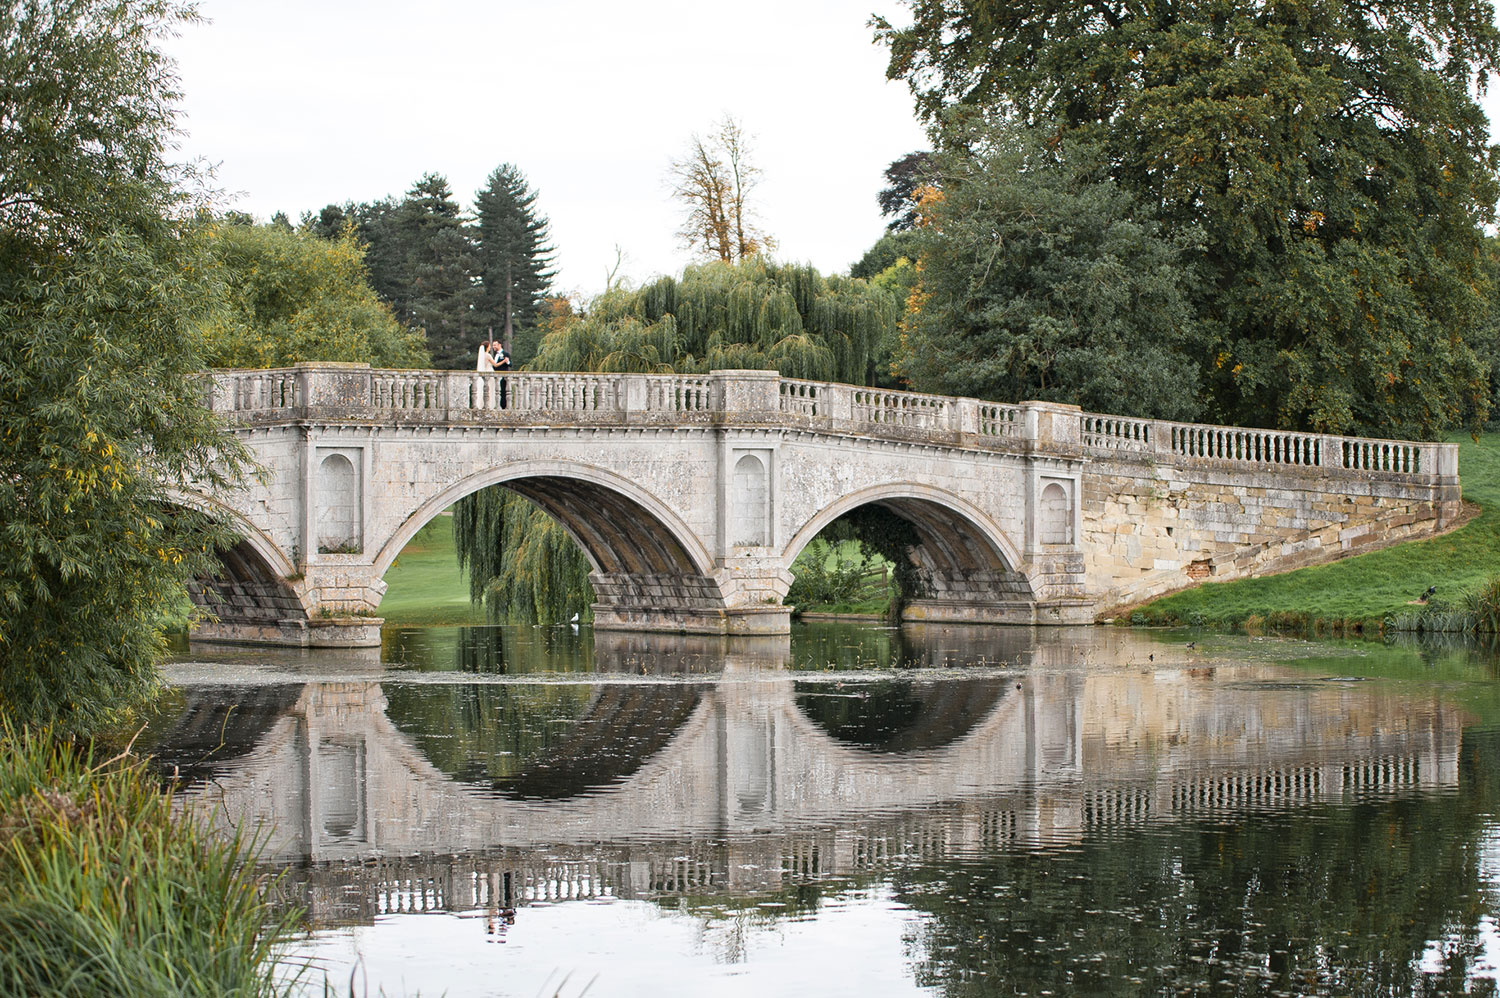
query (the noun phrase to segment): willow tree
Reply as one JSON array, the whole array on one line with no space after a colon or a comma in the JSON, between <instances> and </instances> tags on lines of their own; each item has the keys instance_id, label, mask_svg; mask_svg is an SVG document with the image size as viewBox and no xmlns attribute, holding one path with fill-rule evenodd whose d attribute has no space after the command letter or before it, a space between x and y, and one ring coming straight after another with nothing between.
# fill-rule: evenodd
<instances>
[{"instance_id":1,"label":"willow tree","mask_svg":"<svg viewBox=\"0 0 1500 998\"><path fill-rule=\"evenodd\" d=\"M825 277L809 266L779 264L756 258L736 264L712 262L687 268L680 278L663 277L639 289L612 288L592 301L582 317L559 313L528 370L639 373L706 373L715 369L773 369L788 377L870 384L878 347L888 340L901 315L898 296L865 281L834 275ZM459 501L455 510L455 542L475 599L484 598L493 618L517 621L562 622L578 612L585 617L594 596L587 586L588 562L564 530L528 501L495 486Z\"/></svg>"}]
</instances>

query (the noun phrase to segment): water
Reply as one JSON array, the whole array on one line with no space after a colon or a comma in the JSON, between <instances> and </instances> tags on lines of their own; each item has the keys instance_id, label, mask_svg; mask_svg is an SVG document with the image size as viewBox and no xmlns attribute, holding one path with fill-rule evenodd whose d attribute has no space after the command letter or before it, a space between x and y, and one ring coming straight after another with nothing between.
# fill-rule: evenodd
<instances>
[{"instance_id":1,"label":"water","mask_svg":"<svg viewBox=\"0 0 1500 998\"><path fill-rule=\"evenodd\" d=\"M291 956L312 966L307 993L377 994L536 995L1418 995L1493 993L1500 974L1500 701L1493 657L1460 646L1391 648L1104 629L880 628L827 624L800 628L790 640L592 634L586 629L485 628L391 631L378 655L195 648L168 670L177 692L149 735L161 765L187 785L185 797L226 828L245 820L267 829L265 855L308 924Z\"/></svg>"}]
</instances>

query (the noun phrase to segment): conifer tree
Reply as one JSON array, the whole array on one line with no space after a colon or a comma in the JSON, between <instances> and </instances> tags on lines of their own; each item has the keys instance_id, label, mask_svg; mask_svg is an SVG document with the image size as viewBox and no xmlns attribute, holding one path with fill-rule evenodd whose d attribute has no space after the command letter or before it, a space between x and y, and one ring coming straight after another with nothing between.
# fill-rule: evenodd
<instances>
[{"instance_id":1,"label":"conifer tree","mask_svg":"<svg viewBox=\"0 0 1500 998\"><path fill-rule=\"evenodd\" d=\"M370 284L382 301L389 304L398 321L412 330L425 330L428 347L437 368L460 369L469 366L484 329L476 314L478 261L471 229L444 176L430 172L421 177L401 201L389 198L378 201L325 208L318 219L304 218L304 224L321 235L346 219L353 224L356 237L367 246L365 258Z\"/></svg>"},{"instance_id":2,"label":"conifer tree","mask_svg":"<svg viewBox=\"0 0 1500 998\"><path fill-rule=\"evenodd\" d=\"M493 171L475 199L477 222L476 246L479 282L476 321L484 330L493 329L517 364L526 363L535 353L539 309L552 281L553 246L549 245L548 220L535 212L536 195L517 166L507 163Z\"/></svg>"},{"instance_id":3,"label":"conifer tree","mask_svg":"<svg viewBox=\"0 0 1500 998\"><path fill-rule=\"evenodd\" d=\"M393 214L392 224L404 257L406 285L405 300L395 305L398 315L410 325L424 329L433 359L438 368L464 368L471 363L476 344L485 332L474 316L479 293L476 283L478 263L466 221L443 175L429 173L420 178Z\"/></svg>"}]
</instances>

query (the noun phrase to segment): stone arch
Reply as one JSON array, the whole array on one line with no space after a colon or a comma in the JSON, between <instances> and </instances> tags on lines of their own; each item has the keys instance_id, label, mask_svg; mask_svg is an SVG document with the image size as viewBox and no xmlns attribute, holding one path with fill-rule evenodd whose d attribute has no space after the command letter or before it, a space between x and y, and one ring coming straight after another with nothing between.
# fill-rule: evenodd
<instances>
[{"instance_id":1,"label":"stone arch","mask_svg":"<svg viewBox=\"0 0 1500 998\"><path fill-rule=\"evenodd\" d=\"M240 537L234 545L217 553L222 569L217 576L196 579L188 584L188 594L198 608L213 617L194 625L193 636L200 639L267 640L278 634L284 621L306 622L308 616L305 604L288 579L296 575L297 568L268 535L247 521L239 512L198 493L172 492L169 499L176 504L217 515L229 521Z\"/></svg>"},{"instance_id":2,"label":"stone arch","mask_svg":"<svg viewBox=\"0 0 1500 998\"><path fill-rule=\"evenodd\" d=\"M849 494L821 510L802 527L782 551L782 562L788 569L804 547L838 517L863 505L879 505L911 522L922 539L926 562L923 567L935 572L977 573L999 573L1012 576L1011 583L1025 583L1026 596L1031 596L1029 584L1016 568L1022 561L1019 550L983 511L955 494L928 485L897 482L872 487Z\"/></svg>"},{"instance_id":3,"label":"stone arch","mask_svg":"<svg viewBox=\"0 0 1500 998\"><path fill-rule=\"evenodd\" d=\"M229 521L243 543L275 573L281 578L290 578L298 573L298 566L265 531L255 525L237 510L217 500L199 493L179 490L169 490L167 494L168 501L173 504L213 514Z\"/></svg>"},{"instance_id":4,"label":"stone arch","mask_svg":"<svg viewBox=\"0 0 1500 998\"><path fill-rule=\"evenodd\" d=\"M713 560L703 542L686 523L654 495L629 480L594 466L555 461L523 461L469 475L419 505L380 547L373 568L375 576L383 576L403 548L422 527L457 500L492 485L502 485L533 501L556 519L584 551L597 573L636 572L651 573L677 572L687 575L707 575L713 571Z\"/></svg>"},{"instance_id":5,"label":"stone arch","mask_svg":"<svg viewBox=\"0 0 1500 998\"><path fill-rule=\"evenodd\" d=\"M731 502L730 543L736 546L764 546L771 542L768 536L768 470L760 457L754 454L744 454L735 463L732 475Z\"/></svg>"}]
</instances>

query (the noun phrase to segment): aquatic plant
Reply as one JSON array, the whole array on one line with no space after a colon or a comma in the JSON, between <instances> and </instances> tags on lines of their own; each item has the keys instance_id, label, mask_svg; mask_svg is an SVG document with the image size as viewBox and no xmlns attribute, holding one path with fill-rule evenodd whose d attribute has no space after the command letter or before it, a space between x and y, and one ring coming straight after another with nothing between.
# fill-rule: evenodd
<instances>
[{"instance_id":1,"label":"aquatic plant","mask_svg":"<svg viewBox=\"0 0 1500 998\"><path fill-rule=\"evenodd\" d=\"M253 836L219 837L201 819L175 812L172 797L140 760L126 753L98 763L88 750L39 730L19 731L0 728L0 993L37 998L136 995L171 996L267 996L287 993L299 977L295 968L277 968L277 940L293 928L295 911L272 917L263 901L269 884L250 868L258 845Z\"/></svg>"}]
</instances>

